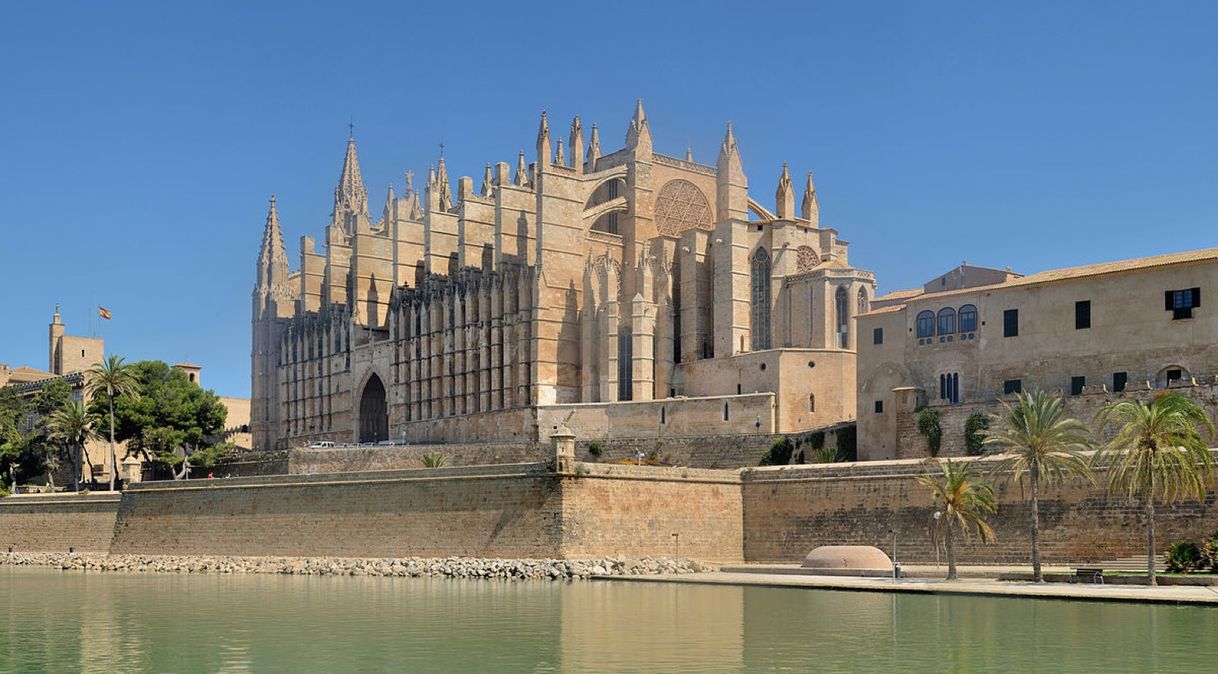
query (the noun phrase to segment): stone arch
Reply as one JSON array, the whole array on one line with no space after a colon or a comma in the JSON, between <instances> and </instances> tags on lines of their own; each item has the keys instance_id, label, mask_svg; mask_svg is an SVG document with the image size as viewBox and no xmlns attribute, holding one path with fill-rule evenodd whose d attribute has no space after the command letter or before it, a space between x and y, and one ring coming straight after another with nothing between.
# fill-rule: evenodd
<instances>
[{"instance_id":1,"label":"stone arch","mask_svg":"<svg viewBox=\"0 0 1218 674\"><path fill-rule=\"evenodd\" d=\"M903 366L891 361L886 361L877 367L867 378L864 382L861 390L865 392L871 392L879 381L883 380L893 381L895 385L902 385L908 383L910 379L907 369Z\"/></svg>"},{"instance_id":2,"label":"stone arch","mask_svg":"<svg viewBox=\"0 0 1218 674\"><path fill-rule=\"evenodd\" d=\"M357 442L378 442L389 439L388 408L388 391L381 376L374 371L370 371L359 389L358 405Z\"/></svg>"},{"instance_id":3,"label":"stone arch","mask_svg":"<svg viewBox=\"0 0 1218 674\"><path fill-rule=\"evenodd\" d=\"M1170 386L1175 382L1180 382L1176 385L1191 384L1192 380L1192 375L1190 369L1178 363L1174 363L1161 368L1157 373L1155 379L1155 388L1166 388Z\"/></svg>"}]
</instances>

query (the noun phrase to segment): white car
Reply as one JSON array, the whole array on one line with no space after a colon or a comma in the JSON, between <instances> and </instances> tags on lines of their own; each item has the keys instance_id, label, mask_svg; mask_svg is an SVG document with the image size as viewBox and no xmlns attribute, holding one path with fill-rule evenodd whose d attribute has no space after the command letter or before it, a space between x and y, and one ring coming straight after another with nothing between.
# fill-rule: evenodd
<instances>
[{"instance_id":1,"label":"white car","mask_svg":"<svg viewBox=\"0 0 1218 674\"><path fill-rule=\"evenodd\" d=\"M307 447L312 448L331 448L335 447L335 443L331 441L320 441L311 444Z\"/></svg>"}]
</instances>

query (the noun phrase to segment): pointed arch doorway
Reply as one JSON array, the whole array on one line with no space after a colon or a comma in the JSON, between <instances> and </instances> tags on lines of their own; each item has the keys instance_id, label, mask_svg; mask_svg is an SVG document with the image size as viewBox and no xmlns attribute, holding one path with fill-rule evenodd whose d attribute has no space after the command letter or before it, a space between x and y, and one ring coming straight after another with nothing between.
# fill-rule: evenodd
<instances>
[{"instance_id":1,"label":"pointed arch doorway","mask_svg":"<svg viewBox=\"0 0 1218 674\"><path fill-rule=\"evenodd\" d=\"M385 387L378 375L372 374L365 384L360 397L359 406L358 442L379 442L388 439L388 411Z\"/></svg>"}]
</instances>

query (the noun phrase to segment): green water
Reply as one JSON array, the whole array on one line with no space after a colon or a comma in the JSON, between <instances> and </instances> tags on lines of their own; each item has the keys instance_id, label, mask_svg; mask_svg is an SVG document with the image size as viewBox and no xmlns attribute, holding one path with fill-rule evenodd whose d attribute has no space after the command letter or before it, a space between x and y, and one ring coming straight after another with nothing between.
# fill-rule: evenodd
<instances>
[{"instance_id":1,"label":"green water","mask_svg":"<svg viewBox=\"0 0 1218 674\"><path fill-rule=\"evenodd\" d=\"M0 566L0 671L177 672L310 671L495 672L969 672L1195 672L1212 671L1218 659L1218 609L1057 601L635 583L485 582L386 578L85 573Z\"/></svg>"}]
</instances>

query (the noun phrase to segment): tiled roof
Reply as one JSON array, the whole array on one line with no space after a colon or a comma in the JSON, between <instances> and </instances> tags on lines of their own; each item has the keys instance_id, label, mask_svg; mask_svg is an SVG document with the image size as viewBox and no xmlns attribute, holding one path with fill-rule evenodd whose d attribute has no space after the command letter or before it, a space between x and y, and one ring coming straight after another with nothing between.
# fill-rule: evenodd
<instances>
[{"instance_id":1,"label":"tiled roof","mask_svg":"<svg viewBox=\"0 0 1218 674\"><path fill-rule=\"evenodd\" d=\"M1191 251L1050 270L1016 278L1000 283L937 293L922 293L915 291L899 291L877 298L876 301L903 299L907 301L923 296L931 298L949 297L978 292L984 292L1005 288L1029 286L1082 278L1113 274L1178 264L1203 261L1218 260L1218 248L1208 248ZM862 316L889 313L900 310L905 304L899 304L875 309ZM902 297L899 293L914 293L907 297Z\"/></svg>"}]
</instances>

